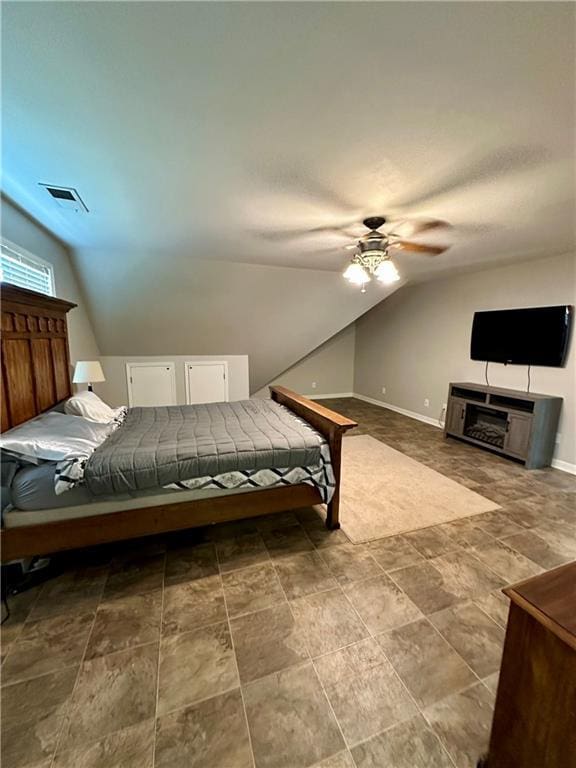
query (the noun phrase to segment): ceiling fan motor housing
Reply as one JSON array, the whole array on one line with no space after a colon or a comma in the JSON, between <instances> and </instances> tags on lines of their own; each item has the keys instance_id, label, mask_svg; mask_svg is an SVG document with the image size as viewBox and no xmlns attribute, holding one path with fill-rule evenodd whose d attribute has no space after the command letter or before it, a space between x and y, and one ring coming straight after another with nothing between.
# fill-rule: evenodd
<instances>
[{"instance_id":1,"label":"ceiling fan motor housing","mask_svg":"<svg viewBox=\"0 0 576 768\"><path fill-rule=\"evenodd\" d=\"M370 230L376 230L383 226L386 221L385 217L379 216L369 217L363 220L363 224Z\"/></svg>"},{"instance_id":2,"label":"ceiling fan motor housing","mask_svg":"<svg viewBox=\"0 0 576 768\"><path fill-rule=\"evenodd\" d=\"M371 231L358 241L358 249L360 254L366 254L370 252L380 252L385 255L389 244L388 239L385 234L375 231Z\"/></svg>"}]
</instances>

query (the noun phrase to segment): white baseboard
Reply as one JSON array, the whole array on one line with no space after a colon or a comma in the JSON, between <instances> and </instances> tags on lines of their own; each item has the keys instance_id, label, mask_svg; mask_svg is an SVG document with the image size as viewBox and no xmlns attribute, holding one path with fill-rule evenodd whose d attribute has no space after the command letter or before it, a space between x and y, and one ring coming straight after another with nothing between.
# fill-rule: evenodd
<instances>
[{"instance_id":1,"label":"white baseboard","mask_svg":"<svg viewBox=\"0 0 576 768\"><path fill-rule=\"evenodd\" d=\"M331 399L346 398L359 397L352 392L346 392L348 393L325 394L308 394L302 395L309 399L316 400Z\"/></svg>"},{"instance_id":2,"label":"white baseboard","mask_svg":"<svg viewBox=\"0 0 576 768\"><path fill-rule=\"evenodd\" d=\"M370 397L355 393L353 397L380 407L385 408L430 425L439 428L443 428L444 425L440 421L424 415L408 410L399 407Z\"/></svg>"},{"instance_id":3,"label":"white baseboard","mask_svg":"<svg viewBox=\"0 0 576 768\"><path fill-rule=\"evenodd\" d=\"M574 464L557 459L553 459L552 463L552 467L561 471L574 475L576 475L576 464Z\"/></svg>"},{"instance_id":4,"label":"white baseboard","mask_svg":"<svg viewBox=\"0 0 576 768\"><path fill-rule=\"evenodd\" d=\"M398 407L394 405L356 393L351 396L357 399L370 403L377 406L391 410L406 416L438 428L443 428L444 424L430 417ZM559 459L552 459L551 466L556 469L576 476L576 465Z\"/></svg>"}]
</instances>

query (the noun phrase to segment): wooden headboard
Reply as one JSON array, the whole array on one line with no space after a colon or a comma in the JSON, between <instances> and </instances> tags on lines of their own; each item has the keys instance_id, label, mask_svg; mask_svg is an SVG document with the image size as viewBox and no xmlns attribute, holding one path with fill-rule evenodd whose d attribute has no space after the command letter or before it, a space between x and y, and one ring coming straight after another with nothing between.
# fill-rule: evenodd
<instances>
[{"instance_id":1,"label":"wooden headboard","mask_svg":"<svg viewBox=\"0 0 576 768\"><path fill-rule=\"evenodd\" d=\"M0 284L1 314L1 425L2 431L26 421L69 397L71 393L69 353L66 315L76 304L7 284Z\"/></svg>"}]
</instances>

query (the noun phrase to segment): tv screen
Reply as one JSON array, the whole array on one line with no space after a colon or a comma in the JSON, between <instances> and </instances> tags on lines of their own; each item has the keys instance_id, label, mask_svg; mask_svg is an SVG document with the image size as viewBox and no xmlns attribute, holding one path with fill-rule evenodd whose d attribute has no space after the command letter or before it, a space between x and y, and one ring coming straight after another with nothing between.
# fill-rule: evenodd
<instances>
[{"instance_id":1,"label":"tv screen","mask_svg":"<svg viewBox=\"0 0 576 768\"><path fill-rule=\"evenodd\" d=\"M559 306L475 312L471 340L471 358L475 360L528 365L560 367L564 364L567 352L573 309L570 305Z\"/></svg>"}]
</instances>

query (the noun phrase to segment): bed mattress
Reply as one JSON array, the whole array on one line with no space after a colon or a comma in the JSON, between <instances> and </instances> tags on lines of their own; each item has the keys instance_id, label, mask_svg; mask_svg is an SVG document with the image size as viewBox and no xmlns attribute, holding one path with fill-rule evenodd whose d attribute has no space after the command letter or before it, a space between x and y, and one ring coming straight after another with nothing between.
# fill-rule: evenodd
<instances>
[{"instance_id":1,"label":"bed mattress","mask_svg":"<svg viewBox=\"0 0 576 768\"><path fill-rule=\"evenodd\" d=\"M79 478L78 467L82 470L81 478L91 492L97 496L177 486L192 479L221 476L234 472L254 472L314 466L320 464L322 438L313 428L286 408L271 400L254 399L244 401L185 406L168 406L129 409L123 424L102 443L86 461L81 460L60 468L58 483L68 476L74 485Z\"/></svg>"},{"instance_id":2,"label":"bed mattress","mask_svg":"<svg viewBox=\"0 0 576 768\"><path fill-rule=\"evenodd\" d=\"M72 504L68 506L52 507L25 510L16 508L6 510L3 514L3 525L7 528L15 528L52 522L69 520L100 515L110 514L124 510L158 506L159 504L174 503L211 498L252 491L265 490L246 487L238 489L227 489L190 490L151 492L114 497L105 501L92 497L90 501Z\"/></svg>"},{"instance_id":3,"label":"bed mattress","mask_svg":"<svg viewBox=\"0 0 576 768\"><path fill-rule=\"evenodd\" d=\"M46 462L42 464L23 466L15 475L11 484L11 502L14 507L24 511L70 507L95 503L99 501L118 501L132 498L134 494L127 493L95 497L84 484L77 485L64 493L58 495L55 491L55 480L56 464L52 462ZM175 493L175 491L167 491L167 493ZM145 495L145 491L139 495Z\"/></svg>"}]
</instances>

